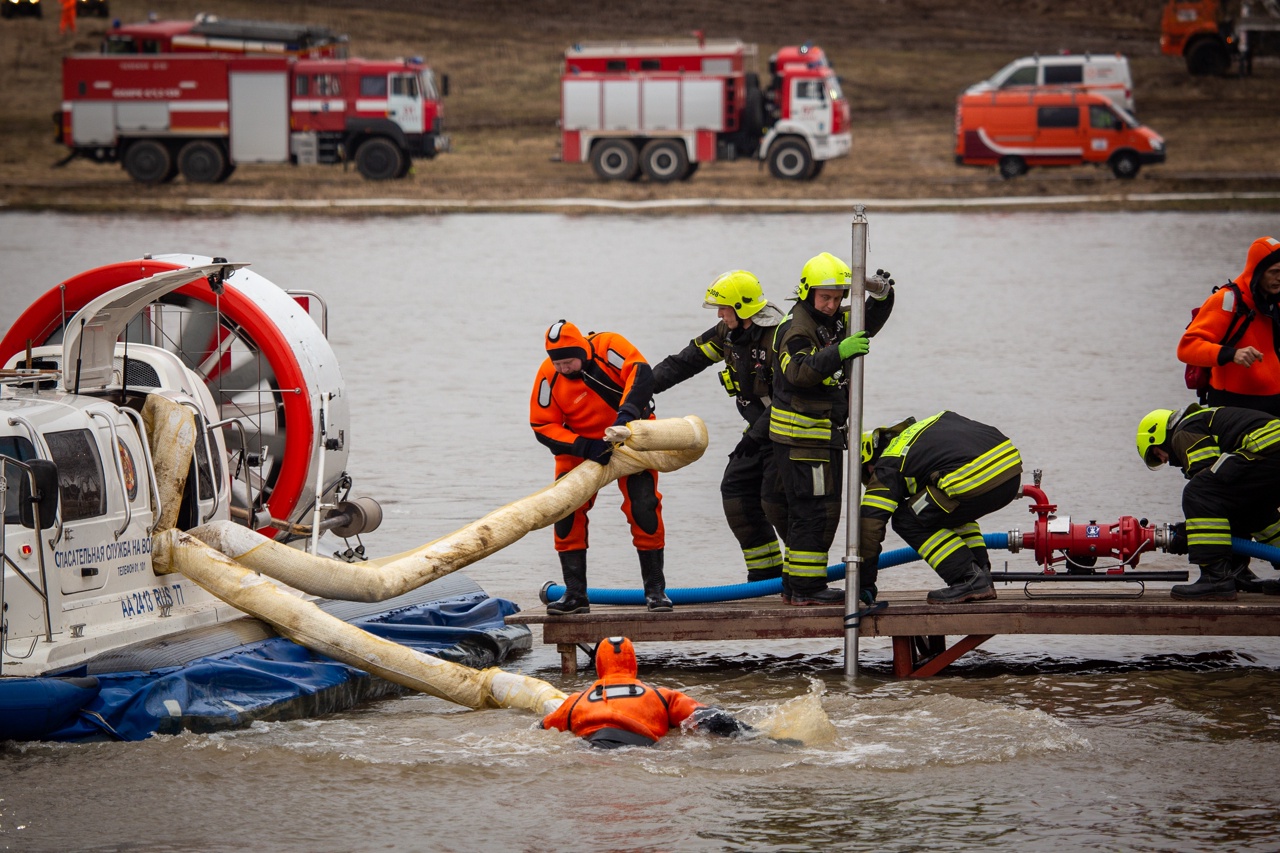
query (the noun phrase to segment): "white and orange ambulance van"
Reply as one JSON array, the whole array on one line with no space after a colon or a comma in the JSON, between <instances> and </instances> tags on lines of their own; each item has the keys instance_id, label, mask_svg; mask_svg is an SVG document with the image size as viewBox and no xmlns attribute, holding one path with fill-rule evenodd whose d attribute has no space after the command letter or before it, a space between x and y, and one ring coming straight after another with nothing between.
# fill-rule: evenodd
<instances>
[{"instance_id":1,"label":"white and orange ambulance van","mask_svg":"<svg viewBox=\"0 0 1280 853\"><path fill-rule=\"evenodd\" d=\"M1069 91L1041 89L962 94L957 101L955 157L958 165L997 166L1002 177L1011 178L1023 174L1032 166L1067 166L1085 163L1109 167L1117 178L1130 179L1137 175L1142 165L1162 163L1166 158L1164 138L1103 96Z\"/></svg>"}]
</instances>

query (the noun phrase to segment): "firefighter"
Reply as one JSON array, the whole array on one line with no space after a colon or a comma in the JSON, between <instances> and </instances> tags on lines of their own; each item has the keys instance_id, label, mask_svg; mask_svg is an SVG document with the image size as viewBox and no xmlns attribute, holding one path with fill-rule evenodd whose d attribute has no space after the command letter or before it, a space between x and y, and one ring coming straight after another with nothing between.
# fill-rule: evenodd
<instances>
[{"instance_id":1,"label":"firefighter","mask_svg":"<svg viewBox=\"0 0 1280 853\"><path fill-rule=\"evenodd\" d=\"M558 708L543 719L541 728L568 731L587 740L594 747L610 749L626 746L652 746L672 728L691 720L692 728L722 736L731 737L750 732L751 728L721 709L703 704L676 690L652 687L638 679L634 646L626 637L609 637L598 644L593 655L598 678L589 689L568 696Z\"/></svg>"},{"instance_id":2,"label":"firefighter","mask_svg":"<svg viewBox=\"0 0 1280 853\"><path fill-rule=\"evenodd\" d=\"M768 432L767 412L771 393L770 343L775 326L782 320L782 312L765 298L758 278L746 270L734 270L718 276L707 289L703 306L717 311L719 322L676 353L654 366L654 392L660 393L718 363L725 363L718 376L723 387L733 397L747 426L729 457L720 486L724 515L743 552L749 582L781 577L783 560L775 528L785 536L786 512L785 498L779 491Z\"/></svg>"},{"instance_id":3,"label":"firefighter","mask_svg":"<svg viewBox=\"0 0 1280 853\"><path fill-rule=\"evenodd\" d=\"M1234 407L1204 407L1192 404L1180 410L1156 409L1141 419L1136 436L1138 453L1152 471L1164 464L1180 467L1188 481L1182 495L1188 561L1200 567L1200 577L1195 583L1173 586L1170 594L1176 599L1235 600L1237 591L1280 593L1280 583L1273 581L1260 582L1249 568L1249 558L1232 554L1232 535L1273 546L1280 545L1280 419L1260 411Z\"/></svg>"},{"instance_id":4,"label":"firefighter","mask_svg":"<svg viewBox=\"0 0 1280 853\"><path fill-rule=\"evenodd\" d=\"M619 333L605 332L583 336L575 325L560 319L549 328L544 341L547 355L536 376L530 403L530 423L537 440L555 453L555 475L557 479L585 461L607 465L614 446L602 439L606 428L652 417L653 371L638 350ZM623 496L623 511L631 526L633 544L638 552L647 608L651 611L671 611L672 603L665 595L664 562L665 533L655 470L645 470L618 480ZM549 616L589 612L586 579L586 553L588 546L588 513L595 501L595 496L554 526L554 538L566 589L564 596L546 607Z\"/></svg>"},{"instance_id":5,"label":"firefighter","mask_svg":"<svg viewBox=\"0 0 1280 853\"><path fill-rule=\"evenodd\" d=\"M62 34L69 32L73 34L76 32L76 22L77 0L60 0L61 12L59 24L59 33Z\"/></svg>"},{"instance_id":6,"label":"firefighter","mask_svg":"<svg viewBox=\"0 0 1280 853\"><path fill-rule=\"evenodd\" d=\"M927 593L929 604L953 604L997 598L990 575L990 560L976 520L1009 504L1020 494L1022 464L1019 452L999 430L948 410L921 421L909 418L898 424L865 432L861 441L862 474L866 487L860 509L860 584L871 601L876 597L877 566L887 522L947 583L947 587Z\"/></svg>"},{"instance_id":7,"label":"firefighter","mask_svg":"<svg viewBox=\"0 0 1280 853\"><path fill-rule=\"evenodd\" d=\"M827 554L840 520L843 478L842 473L848 418L847 381L843 369L846 360L866 354L869 339L883 327L892 309L895 294L886 277L880 290L870 293L866 303L866 330L848 334L848 313L840 309L843 296L850 290L852 273L847 264L827 252L811 258L803 267L794 298L797 303L776 330L772 346L774 362L769 428L778 474L787 501L786 552L783 569L783 601L788 604L802 606L843 602L843 592L826 587Z\"/></svg>"}]
</instances>

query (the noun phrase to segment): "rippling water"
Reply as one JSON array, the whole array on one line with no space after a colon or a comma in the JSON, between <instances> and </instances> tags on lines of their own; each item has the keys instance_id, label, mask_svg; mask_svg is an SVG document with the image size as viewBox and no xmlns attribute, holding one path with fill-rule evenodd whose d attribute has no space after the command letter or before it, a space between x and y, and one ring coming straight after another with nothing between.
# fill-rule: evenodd
<instances>
[{"instance_id":1,"label":"rippling water","mask_svg":"<svg viewBox=\"0 0 1280 853\"><path fill-rule=\"evenodd\" d=\"M422 695L376 703L343 715L217 734L155 738L142 744L0 746L0 849L587 850L1017 849L1022 850L1277 850L1273 823L1280 804L1280 642L1271 639L1001 636L964 657L950 676L914 683L892 681L888 641L862 640L862 680L844 681L839 640L641 645L642 676L720 704L757 723L784 713L830 720L835 738L806 747L671 736L653 750L594 751L516 711L467 711ZM546 326L563 316L588 329L621 331L655 361L713 323L699 303L707 282L727 268L753 269L775 300L785 296L806 257L823 250L849 255L849 217L836 215L645 217L524 215L322 220L278 217L138 218L0 214L0 316L8 322L38 294L81 269L150 252L185 251L241 259L281 286L321 290L330 305L330 333L353 399L352 471L359 491L381 499L388 518L367 544L389 554L442 535L548 482L552 460L527 429L527 401ZM1147 410L1188 400L1172 350L1182 326L1212 284L1238 274L1249 240L1278 230L1265 215L1080 214L872 215L869 266L890 268L900 285L897 308L866 363L866 420L884 423L948 407L1003 428L1064 514L1109 520L1123 514L1177 520L1181 479L1172 471L1149 473L1133 452L1132 426ZM719 463L736 438L738 419L710 371L660 397L660 415L701 414L713 432L706 459L664 479L670 586L738 582L743 569L718 507ZM538 586L559 574L547 530L467 570L491 592L535 608ZM638 569L612 488L592 512L591 584L638 586ZM561 679L554 649L539 645L507 666L576 690L590 678ZM938 583L929 570L906 566L882 574L885 588L921 589ZM1020 504L991 517L986 530L1026 527L1032 519ZM1153 557L1143 567L1180 568L1178 558ZM1026 554L1008 556L1011 568L1029 568Z\"/></svg>"}]
</instances>

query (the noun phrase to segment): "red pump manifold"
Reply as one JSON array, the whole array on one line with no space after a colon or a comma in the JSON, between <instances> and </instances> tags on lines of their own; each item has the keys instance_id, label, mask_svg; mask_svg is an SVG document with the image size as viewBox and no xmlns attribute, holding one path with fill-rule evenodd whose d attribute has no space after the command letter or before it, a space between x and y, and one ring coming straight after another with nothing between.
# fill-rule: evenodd
<instances>
[{"instance_id":1,"label":"red pump manifold","mask_svg":"<svg viewBox=\"0 0 1280 853\"><path fill-rule=\"evenodd\" d=\"M1038 485L1022 485L1022 495L1034 500L1029 510L1037 516L1033 531L1020 534L1017 530L1010 532L1010 546L1019 540L1021 548L1033 550L1037 561L1047 573L1054 573L1054 564L1070 561L1067 566L1090 570L1096 561L1113 561L1115 565L1106 567L1107 573L1120 573L1127 567L1137 566L1142 553L1165 547L1168 540L1167 525L1151 526L1132 516L1123 516L1113 523L1072 523L1068 517L1058 518L1054 514L1058 506L1049 502L1045 493Z\"/></svg>"}]
</instances>

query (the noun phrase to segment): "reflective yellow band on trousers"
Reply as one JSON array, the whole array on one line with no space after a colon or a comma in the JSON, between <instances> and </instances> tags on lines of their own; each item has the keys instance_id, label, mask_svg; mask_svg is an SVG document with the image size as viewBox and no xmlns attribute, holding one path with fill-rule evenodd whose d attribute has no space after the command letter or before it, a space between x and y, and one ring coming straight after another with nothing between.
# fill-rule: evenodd
<instances>
[{"instance_id":1,"label":"reflective yellow band on trousers","mask_svg":"<svg viewBox=\"0 0 1280 853\"><path fill-rule=\"evenodd\" d=\"M1015 466L1021 464L1021 459L1017 450L1010 441L1006 440L973 461L940 478L937 484L950 496L960 496L989 484Z\"/></svg>"}]
</instances>

